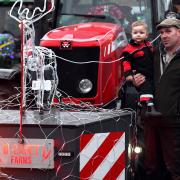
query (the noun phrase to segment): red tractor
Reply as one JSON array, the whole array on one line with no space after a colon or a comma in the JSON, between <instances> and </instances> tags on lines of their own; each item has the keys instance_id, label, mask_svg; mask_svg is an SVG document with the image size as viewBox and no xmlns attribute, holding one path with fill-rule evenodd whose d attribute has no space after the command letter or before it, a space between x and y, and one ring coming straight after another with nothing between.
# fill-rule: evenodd
<instances>
[{"instance_id":1,"label":"red tractor","mask_svg":"<svg viewBox=\"0 0 180 180\"><path fill-rule=\"evenodd\" d=\"M62 95L62 101L68 103L78 103L84 102L89 103L96 106L102 106L107 104L116 99L117 99L119 91L123 81L122 76L122 70L120 58L122 50L127 44L126 36L123 28L119 25L114 23L100 22L87 22L58 28L47 33L42 39L40 45L52 49L55 53L57 57L57 67L58 71L59 83L58 88Z\"/></svg>"},{"instance_id":2,"label":"red tractor","mask_svg":"<svg viewBox=\"0 0 180 180\"><path fill-rule=\"evenodd\" d=\"M62 95L62 102L74 104L88 104L96 106L115 106L118 98L119 91L122 85L123 81L122 67L120 58L123 49L127 44L126 34L119 18L124 18L121 10L115 4L109 3L100 4L98 1L89 2L76 1L76 3L73 1L56 1L56 7L63 7L61 13L57 14L61 8L56 8L55 13L56 14L54 19L56 23L57 28L47 33L41 40L40 45L52 49L57 56L57 65L59 81L58 89ZM103 14L106 10L107 14ZM69 13L73 11L73 13Z\"/></svg>"}]
</instances>

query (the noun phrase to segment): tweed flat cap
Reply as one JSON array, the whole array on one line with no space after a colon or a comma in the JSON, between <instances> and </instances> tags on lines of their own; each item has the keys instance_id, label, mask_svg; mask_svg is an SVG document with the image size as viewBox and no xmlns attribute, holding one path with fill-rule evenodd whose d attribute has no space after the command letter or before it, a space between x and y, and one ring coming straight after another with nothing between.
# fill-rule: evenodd
<instances>
[{"instance_id":1,"label":"tweed flat cap","mask_svg":"<svg viewBox=\"0 0 180 180\"><path fill-rule=\"evenodd\" d=\"M155 27L157 28L155 29L160 30L162 28L175 27L179 29L180 29L180 20L178 19L172 18L168 18L164 20L163 21Z\"/></svg>"}]
</instances>

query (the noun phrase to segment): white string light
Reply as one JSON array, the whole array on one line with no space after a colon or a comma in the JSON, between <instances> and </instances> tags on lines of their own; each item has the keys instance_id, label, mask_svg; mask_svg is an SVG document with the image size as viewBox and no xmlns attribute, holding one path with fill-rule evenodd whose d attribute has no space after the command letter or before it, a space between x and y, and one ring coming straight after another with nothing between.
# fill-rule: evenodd
<instances>
[{"instance_id":1,"label":"white string light","mask_svg":"<svg viewBox=\"0 0 180 180\"><path fill-rule=\"evenodd\" d=\"M99 60L95 61L94 60L90 61L92 60L78 62L70 59L65 58L55 55L55 57L67 62L75 64L88 64L92 63L105 64L109 64L117 62L122 60L126 58L126 57L123 56L117 59L110 61L97 61ZM151 42L152 45L160 36L161 35L156 35L158 36L154 38ZM129 54L133 54L135 51L138 51L136 50L133 52ZM139 50L143 49L141 48L139 49L138 50Z\"/></svg>"},{"instance_id":2,"label":"white string light","mask_svg":"<svg viewBox=\"0 0 180 180\"><path fill-rule=\"evenodd\" d=\"M24 42L22 42L23 44L23 55L24 77L24 82L23 89L24 87L23 105L25 108L26 104L26 98L27 82L27 78L31 76L31 74L35 74L35 77L32 78L34 86L31 88L34 88L37 101L36 105L37 103L38 108L44 108L44 100L45 102L46 100L47 106L50 106L52 102L56 92L56 90L58 83L57 68L55 55L53 51L44 47L36 46L35 45L35 34L34 23L49 13L54 9L54 2L53 0L49 3L51 3L51 7L48 11L47 8L47 0L44 1L44 5L42 9L38 7L34 8L33 12L32 12L27 8L23 8L23 0L17 0L13 5L9 13L11 17L17 21L18 23L22 24L23 32L23 38ZM50 71L52 72L52 76L50 80L49 81L45 79L45 71L51 70ZM45 91L49 91L48 96L45 101L45 99ZM15 8L19 8L18 9L16 16L14 15L16 10ZM45 87L48 86L50 87Z\"/></svg>"}]
</instances>

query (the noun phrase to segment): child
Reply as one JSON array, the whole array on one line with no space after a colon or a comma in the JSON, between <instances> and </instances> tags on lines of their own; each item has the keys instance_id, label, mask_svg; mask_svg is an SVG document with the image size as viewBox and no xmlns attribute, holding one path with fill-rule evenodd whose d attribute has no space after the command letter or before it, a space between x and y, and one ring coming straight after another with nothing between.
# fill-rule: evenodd
<instances>
[{"instance_id":1,"label":"child","mask_svg":"<svg viewBox=\"0 0 180 180\"><path fill-rule=\"evenodd\" d=\"M133 23L132 24L132 30L131 32L132 38L127 46L123 51L124 60L123 61L124 74L126 79L126 81L131 81L133 84L134 78L134 74L139 73L140 73L145 76L145 81L143 84L136 88L138 91L140 95L140 103L143 107L145 106L148 111L154 111L153 94L153 50L150 42L146 40L148 37L148 32L147 28L148 28L146 23L142 21L137 21Z\"/></svg>"}]
</instances>

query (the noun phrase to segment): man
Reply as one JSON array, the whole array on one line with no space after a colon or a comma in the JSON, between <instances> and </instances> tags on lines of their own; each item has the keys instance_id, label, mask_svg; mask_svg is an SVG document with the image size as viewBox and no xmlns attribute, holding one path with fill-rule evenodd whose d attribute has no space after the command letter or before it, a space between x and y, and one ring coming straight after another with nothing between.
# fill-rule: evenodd
<instances>
[{"instance_id":1,"label":"man","mask_svg":"<svg viewBox=\"0 0 180 180\"><path fill-rule=\"evenodd\" d=\"M145 161L147 172L147 178L155 180L160 178L157 173L160 162L158 160L161 156L166 168L170 175L168 179L175 180L180 180L180 20L178 19L169 18L162 21L157 27L160 34L162 43L164 48L160 53L160 70L156 92L157 109L162 113L162 118L158 117L150 118L145 119L145 155ZM154 60L158 63L158 59ZM163 172L158 173L163 175Z\"/></svg>"}]
</instances>

